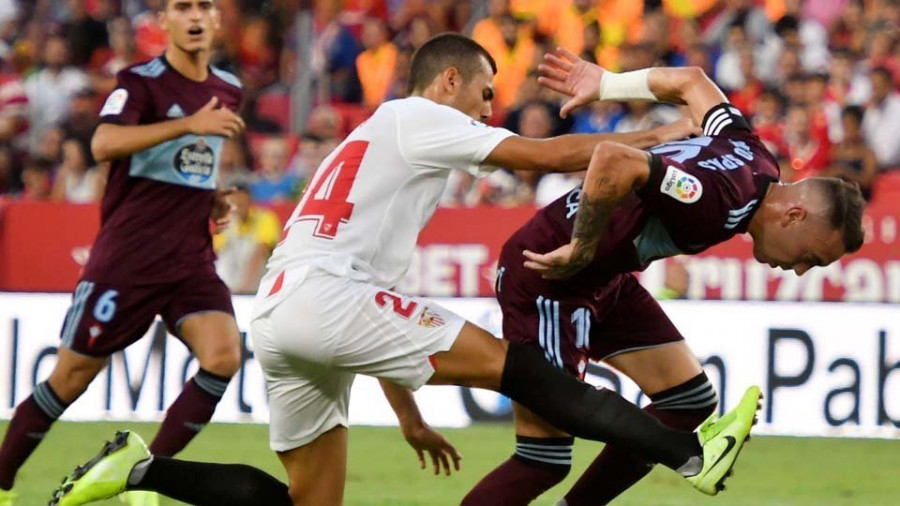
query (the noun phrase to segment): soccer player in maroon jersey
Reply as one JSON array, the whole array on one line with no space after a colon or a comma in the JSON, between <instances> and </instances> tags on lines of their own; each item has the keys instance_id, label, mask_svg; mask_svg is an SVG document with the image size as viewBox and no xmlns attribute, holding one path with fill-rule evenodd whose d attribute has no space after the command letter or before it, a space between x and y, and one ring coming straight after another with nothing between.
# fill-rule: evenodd
<instances>
[{"instance_id":1,"label":"soccer player in maroon jersey","mask_svg":"<svg viewBox=\"0 0 900 506\"><path fill-rule=\"evenodd\" d=\"M615 75L566 51L545 55L540 82L570 97L561 114L597 99L666 101L686 105L704 136L660 145L644 151L613 143L599 143L583 185L541 210L506 242L499 263L497 294L502 310L504 339L539 346L548 362L583 380L588 359L605 362L633 379L653 401L644 409L672 428L693 430L717 409L718 397L701 366L674 325L631 272L645 269L653 260L674 255L697 253L742 232L752 235L756 260L801 274L813 267L827 265L862 246L861 216L865 205L858 187L832 178L814 178L794 184L778 183L779 167L742 115L698 68L656 68ZM573 438L520 405L515 403L516 454L483 479L464 499L463 505L525 505L562 480L570 470ZM616 444L607 445L559 505L570 506L606 504L649 472L652 466Z\"/></svg>"},{"instance_id":2,"label":"soccer player in maroon jersey","mask_svg":"<svg viewBox=\"0 0 900 506\"><path fill-rule=\"evenodd\" d=\"M622 445L679 473L701 492L713 495L719 491L748 435L758 407L759 389L751 386L733 412L695 432L671 429L608 389L595 389L551 365L533 345L502 341L448 311L441 311L443 326L425 313L429 301L409 300L388 291L393 281L379 277L383 287L353 279L372 258L383 264L388 257L355 252L346 257L356 267L315 278L289 279L294 271L273 272L257 296L252 328L270 388L273 409L272 434L311 432L307 440L272 445L287 472L289 486L260 470L245 465L202 463L149 455L138 435L122 431L90 462L78 468L55 490L51 505L78 506L128 490L152 490L190 504L241 505L342 505L346 472L347 424L344 418L350 386L342 381L356 373L369 374L392 386L384 390L403 425L422 421L410 389L425 383L462 385L499 391L575 435ZM382 251L396 245L392 271L399 276L413 254L414 236L431 215L447 178L446 170L474 170L479 164L541 171L582 169L593 157L597 136L573 135L537 140L508 134L478 122L490 117L495 61L480 45L458 34L441 34L424 43L412 58L409 89L412 97L385 103L322 164L314 180L321 182L339 171L336 161L345 148L366 144L366 153L381 153L374 164L358 153L332 188L336 194L309 192L297 208L301 213L307 202L338 203L358 218L378 218L382 203L417 204L392 211L391 234L375 234L373 242ZM290 236L280 245L283 262L302 260L310 251L315 262L332 260L335 252L325 253L320 243L305 247L307 237ZM455 454L448 455L442 438L424 445L404 433L422 459L424 449L448 471ZM424 350L434 332L442 333L447 346ZM350 182L360 180L363 190L348 203ZM363 294L351 303L343 303L346 294ZM395 241L394 229L406 231L403 241ZM348 249L359 245L349 240L338 244ZM315 346L319 351L298 351L298 347ZM400 125L416 128L415 135L401 129ZM337 378L338 390L324 384ZM348 213L345 232L354 224ZM314 384L306 382L313 377L325 379ZM340 328L322 330L336 321ZM316 373L298 369L313 366ZM415 383L403 374L415 374Z\"/></svg>"},{"instance_id":3,"label":"soccer player in maroon jersey","mask_svg":"<svg viewBox=\"0 0 900 506\"><path fill-rule=\"evenodd\" d=\"M201 368L170 407L152 446L152 453L170 456L181 450L210 419L229 382L240 365L240 340L228 289L214 272L209 220L224 220L229 209L216 191L217 166L223 141L241 132L245 124L235 113L242 97L241 84L233 74L209 66L211 44L219 23L219 12L211 0L168 0L158 19L169 35L169 46L162 56L119 72L117 88L108 97L91 144L96 160L113 162L101 207L101 228L63 324L57 363L49 378L36 386L33 394L18 405L0 449L0 494L10 497L15 474L59 416L84 392L112 354L125 348L144 335L158 314L171 332L185 342L197 358Z\"/></svg>"}]
</instances>

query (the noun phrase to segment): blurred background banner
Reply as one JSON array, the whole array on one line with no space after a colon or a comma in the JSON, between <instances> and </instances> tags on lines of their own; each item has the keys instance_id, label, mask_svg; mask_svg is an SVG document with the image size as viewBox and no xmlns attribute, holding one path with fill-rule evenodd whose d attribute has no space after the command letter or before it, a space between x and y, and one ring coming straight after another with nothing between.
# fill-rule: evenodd
<instances>
[{"instance_id":1,"label":"blurred background banner","mask_svg":"<svg viewBox=\"0 0 900 506\"><path fill-rule=\"evenodd\" d=\"M784 435L870 437L900 437L900 306L818 303L713 302L666 301L663 307L690 342L721 396L722 404L731 408L747 384L760 384L766 396L758 433ZM66 411L64 420L159 420L197 366L184 347L158 322L140 342L116 355L80 401ZM10 417L14 405L30 394L34 385L50 371L55 360L58 326L69 302L64 294L0 294L0 418ZM509 421L509 402L497 394L454 387L424 387L416 395L427 422L439 426L465 426L475 421ZM252 344L245 339L243 367L230 384L213 421L230 422L266 422L268 415L263 377L253 358ZM352 395L350 414L352 424L389 425L396 421L374 378L357 377ZM499 333L500 313L494 298L439 299L440 303L493 332ZM593 384L615 389L632 402L646 404L636 385L610 369L591 364L587 380ZM234 300L239 327L246 332L253 299L238 295Z\"/></svg>"},{"instance_id":2,"label":"blurred background banner","mask_svg":"<svg viewBox=\"0 0 900 506\"><path fill-rule=\"evenodd\" d=\"M861 251L827 267L814 269L801 278L792 273L771 268L754 260L750 237L740 236L696 256L670 259L644 276L647 286L662 285L666 266L684 268L687 279L680 296L691 299L888 302L900 303L900 239L897 235L896 200L888 197L900 197L900 183L898 179L897 189L884 187L879 198L870 204L866 212L867 243ZM404 293L437 297L492 297L497 258L505 240L535 212L534 206L514 207L439 208L420 236L419 245L405 282L400 288ZM99 226L98 210L95 205L0 201L0 291L49 292L72 292ZM270 207L282 223L289 215L293 206L285 204Z\"/></svg>"}]
</instances>

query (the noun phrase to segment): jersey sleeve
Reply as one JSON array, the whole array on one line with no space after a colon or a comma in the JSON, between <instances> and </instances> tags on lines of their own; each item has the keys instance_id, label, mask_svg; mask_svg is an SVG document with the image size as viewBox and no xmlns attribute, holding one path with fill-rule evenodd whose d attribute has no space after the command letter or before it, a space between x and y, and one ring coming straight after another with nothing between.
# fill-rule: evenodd
<instances>
[{"instance_id":1,"label":"jersey sleeve","mask_svg":"<svg viewBox=\"0 0 900 506\"><path fill-rule=\"evenodd\" d=\"M736 130L753 132L751 125L738 109L729 103L721 103L708 111L704 117L701 126L704 136L715 136L722 135L727 132Z\"/></svg>"},{"instance_id":2,"label":"jersey sleeve","mask_svg":"<svg viewBox=\"0 0 900 506\"><path fill-rule=\"evenodd\" d=\"M732 194L728 179L713 171L700 168L692 164L682 164L660 155L652 154L650 165L650 175L647 182L636 194L658 215L665 216L668 222L682 224L677 228L684 229L687 235L704 235L703 229L708 226L718 227L718 218L727 206L728 195Z\"/></svg>"},{"instance_id":3,"label":"jersey sleeve","mask_svg":"<svg viewBox=\"0 0 900 506\"><path fill-rule=\"evenodd\" d=\"M107 98L100 112L100 123L110 123L122 125L138 125L141 119L150 108L149 97L145 84L141 81L141 77L127 69L118 73L116 87Z\"/></svg>"},{"instance_id":4,"label":"jersey sleeve","mask_svg":"<svg viewBox=\"0 0 900 506\"><path fill-rule=\"evenodd\" d=\"M503 128L496 128L477 121L450 107L430 103L397 112L400 151L411 166L423 169L461 170L476 176L486 175L490 170L483 170L482 165L487 157L501 141L516 134Z\"/></svg>"}]
</instances>

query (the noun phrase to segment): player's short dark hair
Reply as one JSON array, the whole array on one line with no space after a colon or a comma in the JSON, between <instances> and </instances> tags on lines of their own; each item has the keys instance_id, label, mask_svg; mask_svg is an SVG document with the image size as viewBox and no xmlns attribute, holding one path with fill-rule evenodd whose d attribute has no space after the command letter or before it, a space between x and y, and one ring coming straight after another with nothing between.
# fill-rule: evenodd
<instances>
[{"instance_id":1,"label":"player's short dark hair","mask_svg":"<svg viewBox=\"0 0 900 506\"><path fill-rule=\"evenodd\" d=\"M411 94L415 91L424 89L435 77L448 68L455 67L466 81L470 79L480 68L480 57L485 57L495 75L497 71L496 63L488 51L475 41L465 36L453 33L444 33L435 36L428 40L414 53L411 63L407 91Z\"/></svg>"},{"instance_id":2,"label":"player's short dark hair","mask_svg":"<svg viewBox=\"0 0 900 506\"><path fill-rule=\"evenodd\" d=\"M827 218L833 229L841 231L845 252L850 253L858 251L864 243L864 231L862 225L862 218L866 203L858 184L831 177L816 177L810 179L822 193L828 205Z\"/></svg>"}]
</instances>

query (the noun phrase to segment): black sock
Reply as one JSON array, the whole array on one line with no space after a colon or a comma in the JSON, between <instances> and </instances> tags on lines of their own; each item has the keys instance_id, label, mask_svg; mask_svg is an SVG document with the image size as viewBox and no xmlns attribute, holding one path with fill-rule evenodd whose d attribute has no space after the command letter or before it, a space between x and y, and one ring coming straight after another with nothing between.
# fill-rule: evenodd
<instances>
[{"instance_id":1,"label":"black sock","mask_svg":"<svg viewBox=\"0 0 900 506\"><path fill-rule=\"evenodd\" d=\"M576 437L606 442L626 447L650 462L657 462L677 470L696 457L702 457L702 451L695 433L667 428L656 419L611 391L604 389L597 389L570 376L546 361L534 346L512 342L509 346L501 382L501 393L522 404L556 427Z\"/></svg>"},{"instance_id":2,"label":"black sock","mask_svg":"<svg viewBox=\"0 0 900 506\"><path fill-rule=\"evenodd\" d=\"M272 476L254 467L238 464L223 464L192 462L163 457L155 457L136 465L129 479L128 489L153 491L174 499L196 506L293 506L287 486Z\"/></svg>"}]
</instances>

